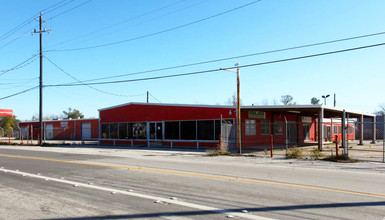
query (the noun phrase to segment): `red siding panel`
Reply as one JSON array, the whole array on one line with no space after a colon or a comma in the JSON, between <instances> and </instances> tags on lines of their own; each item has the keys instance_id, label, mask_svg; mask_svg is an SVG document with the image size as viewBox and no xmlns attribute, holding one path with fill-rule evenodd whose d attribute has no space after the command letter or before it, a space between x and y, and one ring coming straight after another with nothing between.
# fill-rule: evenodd
<instances>
[{"instance_id":1,"label":"red siding panel","mask_svg":"<svg viewBox=\"0 0 385 220\"><path fill-rule=\"evenodd\" d=\"M223 118L235 118L235 108L206 107L181 106L163 105L152 105L130 104L131 105L122 106L110 109L100 111L100 117L101 123L135 122L160 121L187 120L217 119L219 119L221 114ZM229 113L231 109L232 114Z\"/></svg>"}]
</instances>

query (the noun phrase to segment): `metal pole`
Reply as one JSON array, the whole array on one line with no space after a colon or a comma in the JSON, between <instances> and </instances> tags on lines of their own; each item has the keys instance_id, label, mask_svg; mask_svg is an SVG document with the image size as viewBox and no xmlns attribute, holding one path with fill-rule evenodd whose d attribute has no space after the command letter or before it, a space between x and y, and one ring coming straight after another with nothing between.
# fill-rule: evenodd
<instances>
[{"instance_id":1,"label":"metal pole","mask_svg":"<svg viewBox=\"0 0 385 220\"><path fill-rule=\"evenodd\" d=\"M383 128L383 163L385 163L385 132L384 134L385 130L385 123L384 121Z\"/></svg>"},{"instance_id":2,"label":"metal pole","mask_svg":"<svg viewBox=\"0 0 385 220\"><path fill-rule=\"evenodd\" d=\"M42 27L42 23L46 21L43 21L42 18L42 12L40 12L39 23L39 31L34 30L32 33L39 33L40 43L40 68L39 87L39 124L40 126L39 131L39 135L38 140L40 145L42 145L43 129L43 121L42 123L43 117L43 57L42 38L42 34L48 30L44 29L43 31ZM49 29L48 32L50 31Z\"/></svg>"},{"instance_id":3,"label":"metal pole","mask_svg":"<svg viewBox=\"0 0 385 220\"><path fill-rule=\"evenodd\" d=\"M346 124L345 120L346 116L345 109L343 111L342 124L341 122L342 130L342 145L344 150L344 154L347 155L346 143L345 136L346 131L345 128L345 122Z\"/></svg>"},{"instance_id":4,"label":"metal pole","mask_svg":"<svg viewBox=\"0 0 385 220\"><path fill-rule=\"evenodd\" d=\"M336 105L336 94L334 92L334 108Z\"/></svg>"},{"instance_id":5,"label":"metal pole","mask_svg":"<svg viewBox=\"0 0 385 220\"><path fill-rule=\"evenodd\" d=\"M347 134L346 135L346 151L348 156L349 154L349 137L350 133L349 122L349 114L347 114L347 120L346 124L347 122L346 131Z\"/></svg>"},{"instance_id":6,"label":"metal pole","mask_svg":"<svg viewBox=\"0 0 385 220\"><path fill-rule=\"evenodd\" d=\"M43 116L43 102L42 104L43 98L43 85L42 87L43 81L43 59L42 40L42 12L40 12L39 23L39 29L40 29L39 33L40 39L40 69L39 88L39 126L40 124L39 133L39 142L40 146L42 145L43 129L43 124L42 120Z\"/></svg>"},{"instance_id":7,"label":"metal pole","mask_svg":"<svg viewBox=\"0 0 385 220\"><path fill-rule=\"evenodd\" d=\"M240 101L240 71L238 66L237 71L237 121L238 119L237 128L237 137L238 144L237 142L238 147L238 151L241 155L242 154L241 143L241 118Z\"/></svg>"},{"instance_id":8,"label":"metal pole","mask_svg":"<svg viewBox=\"0 0 385 220\"><path fill-rule=\"evenodd\" d=\"M149 91L147 91L147 103L149 103Z\"/></svg>"},{"instance_id":9,"label":"metal pole","mask_svg":"<svg viewBox=\"0 0 385 220\"><path fill-rule=\"evenodd\" d=\"M221 154L222 148L222 114L220 114L220 129L219 144L219 154ZM215 125L214 123L214 127L215 129Z\"/></svg>"},{"instance_id":10,"label":"metal pole","mask_svg":"<svg viewBox=\"0 0 385 220\"><path fill-rule=\"evenodd\" d=\"M285 138L286 152L286 156L288 152L288 138L287 135L288 137L287 132L288 134L287 127L287 121L286 117L284 117L285 123Z\"/></svg>"}]
</instances>

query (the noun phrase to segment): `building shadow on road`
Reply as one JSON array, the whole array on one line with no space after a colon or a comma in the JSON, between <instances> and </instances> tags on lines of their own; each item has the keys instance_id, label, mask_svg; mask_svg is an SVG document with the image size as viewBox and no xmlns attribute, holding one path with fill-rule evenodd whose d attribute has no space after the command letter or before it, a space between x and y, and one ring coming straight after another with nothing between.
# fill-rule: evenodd
<instances>
[{"instance_id":1,"label":"building shadow on road","mask_svg":"<svg viewBox=\"0 0 385 220\"><path fill-rule=\"evenodd\" d=\"M338 208L361 207L366 207L385 206L385 201L377 201L375 202L364 202L342 203L314 204L302 205L281 206L277 206L254 208L228 209L227 210L205 211L206 210L198 211L172 212L145 213L141 214L114 215L98 216L75 217L57 218L53 218L56 220L86 220L109 219L125 219L148 218L157 218L179 216L186 216L209 215L216 214L237 213L242 213L243 210L246 210L250 213L266 212L265 213L276 211L291 211L295 210L318 209Z\"/></svg>"}]
</instances>

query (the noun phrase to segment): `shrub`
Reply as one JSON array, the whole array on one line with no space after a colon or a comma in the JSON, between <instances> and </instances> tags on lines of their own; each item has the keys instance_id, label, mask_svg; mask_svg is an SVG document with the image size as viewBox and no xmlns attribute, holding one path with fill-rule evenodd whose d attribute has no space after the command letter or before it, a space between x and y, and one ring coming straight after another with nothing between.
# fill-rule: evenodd
<instances>
[{"instance_id":1,"label":"shrub","mask_svg":"<svg viewBox=\"0 0 385 220\"><path fill-rule=\"evenodd\" d=\"M319 159L321 157L325 156L319 149L315 147L314 149L313 147L311 158L314 159Z\"/></svg>"},{"instance_id":2,"label":"shrub","mask_svg":"<svg viewBox=\"0 0 385 220\"><path fill-rule=\"evenodd\" d=\"M206 155L211 156L219 156L220 154L219 153L219 149L218 148L214 148L212 149L208 149L204 152L206 152Z\"/></svg>"},{"instance_id":3,"label":"shrub","mask_svg":"<svg viewBox=\"0 0 385 220\"><path fill-rule=\"evenodd\" d=\"M331 156L324 158L324 160L336 162L343 163L355 163L360 161L356 159L353 159L344 154L341 155L340 154L337 160L336 156Z\"/></svg>"},{"instance_id":4,"label":"shrub","mask_svg":"<svg viewBox=\"0 0 385 220\"><path fill-rule=\"evenodd\" d=\"M294 147L289 149L286 155L286 158L289 159L299 159L303 158L302 151L298 148L296 146Z\"/></svg>"}]
</instances>

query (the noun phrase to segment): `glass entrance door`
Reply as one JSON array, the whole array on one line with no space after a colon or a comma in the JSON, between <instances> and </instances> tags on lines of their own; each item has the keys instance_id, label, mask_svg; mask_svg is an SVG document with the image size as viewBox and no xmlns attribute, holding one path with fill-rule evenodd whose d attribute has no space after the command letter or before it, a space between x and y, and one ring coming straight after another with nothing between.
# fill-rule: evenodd
<instances>
[{"instance_id":1,"label":"glass entrance door","mask_svg":"<svg viewBox=\"0 0 385 220\"><path fill-rule=\"evenodd\" d=\"M303 124L303 136L304 140L310 140L310 124Z\"/></svg>"},{"instance_id":2,"label":"glass entrance door","mask_svg":"<svg viewBox=\"0 0 385 220\"><path fill-rule=\"evenodd\" d=\"M287 132L289 143L296 143L297 141L297 126L295 122L289 122L287 123L287 127L288 131Z\"/></svg>"},{"instance_id":3,"label":"glass entrance door","mask_svg":"<svg viewBox=\"0 0 385 220\"><path fill-rule=\"evenodd\" d=\"M155 139L159 140L163 139L162 124L162 122L150 122L149 125L149 130L150 134L149 138L152 139L157 140Z\"/></svg>"}]
</instances>

